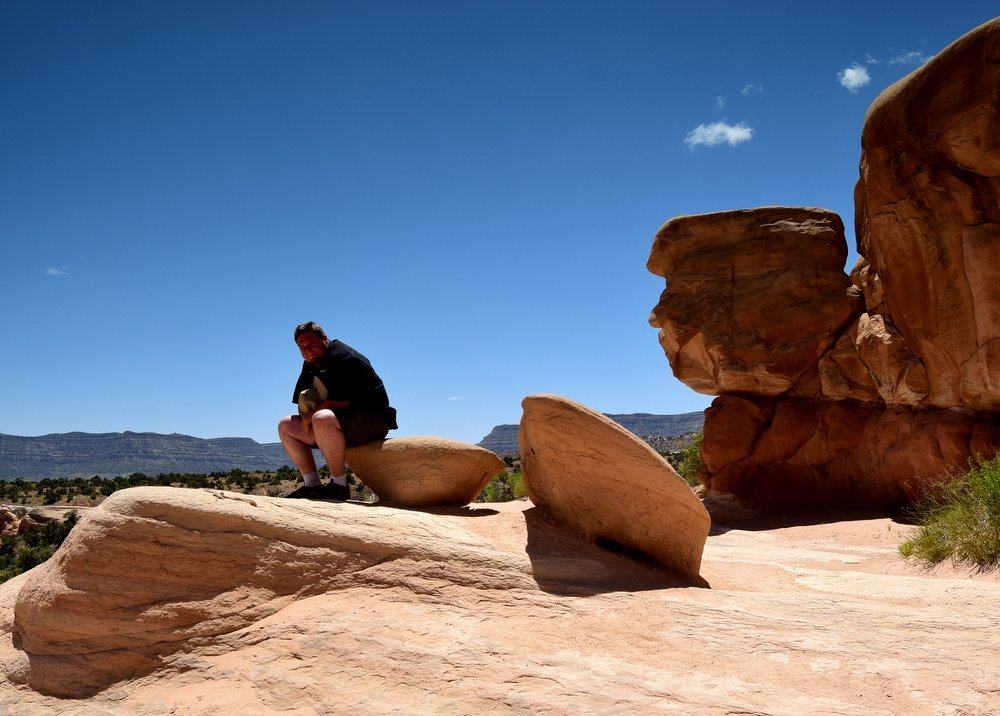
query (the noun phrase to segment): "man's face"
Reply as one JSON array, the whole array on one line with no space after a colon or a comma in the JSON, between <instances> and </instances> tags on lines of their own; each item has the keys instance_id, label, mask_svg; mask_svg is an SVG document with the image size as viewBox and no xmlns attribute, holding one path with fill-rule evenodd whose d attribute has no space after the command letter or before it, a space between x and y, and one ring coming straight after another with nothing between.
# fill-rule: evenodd
<instances>
[{"instance_id":1,"label":"man's face","mask_svg":"<svg viewBox=\"0 0 1000 716\"><path fill-rule=\"evenodd\" d=\"M312 332L306 332L299 335L295 340L304 359L310 363L316 364L326 351L328 341L322 337Z\"/></svg>"}]
</instances>

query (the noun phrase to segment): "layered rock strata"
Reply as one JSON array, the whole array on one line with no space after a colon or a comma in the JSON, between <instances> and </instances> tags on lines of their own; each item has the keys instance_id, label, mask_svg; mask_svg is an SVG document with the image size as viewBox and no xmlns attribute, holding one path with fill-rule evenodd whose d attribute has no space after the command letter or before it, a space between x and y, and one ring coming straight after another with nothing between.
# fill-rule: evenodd
<instances>
[{"instance_id":1,"label":"layered rock strata","mask_svg":"<svg viewBox=\"0 0 1000 716\"><path fill-rule=\"evenodd\" d=\"M701 478L711 490L731 492L765 503L865 506L915 501L951 474L963 471L971 458L996 454L1000 444L1000 21L995 19L961 38L921 68L883 92L870 108L863 131L860 176L855 192L859 260L848 276L843 269L847 253L842 223L835 214L818 208L772 207L672 218L657 232L647 266L668 283L650 317L675 375L695 390L719 396L707 412Z\"/></svg>"},{"instance_id":2,"label":"layered rock strata","mask_svg":"<svg viewBox=\"0 0 1000 716\"><path fill-rule=\"evenodd\" d=\"M685 578L697 579L711 520L705 508L667 461L640 439L600 413L574 401L559 396L543 394L525 397L519 435L522 470L531 502L548 510L556 520L574 533L595 542L624 547L639 552Z\"/></svg>"}]
</instances>

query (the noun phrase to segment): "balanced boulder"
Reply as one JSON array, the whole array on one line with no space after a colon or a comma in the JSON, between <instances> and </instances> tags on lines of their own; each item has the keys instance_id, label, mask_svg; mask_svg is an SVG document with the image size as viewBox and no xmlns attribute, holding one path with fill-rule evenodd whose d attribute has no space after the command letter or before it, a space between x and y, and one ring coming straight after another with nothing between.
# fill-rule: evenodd
<instances>
[{"instance_id":1,"label":"balanced boulder","mask_svg":"<svg viewBox=\"0 0 1000 716\"><path fill-rule=\"evenodd\" d=\"M470 503L494 477L505 469L503 461L489 450L466 443L433 436L409 436L370 443L347 449L347 462L360 479L384 502L406 507L447 506L461 506Z\"/></svg>"},{"instance_id":2,"label":"balanced boulder","mask_svg":"<svg viewBox=\"0 0 1000 716\"><path fill-rule=\"evenodd\" d=\"M697 578L710 525L710 516L695 495L668 462L643 441L603 415L571 399L544 394L525 397L519 437L523 475L531 502L548 510L553 517L572 532L596 542L613 543L639 552L685 577Z\"/></svg>"},{"instance_id":3,"label":"balanced boulder","mask_svg":"<svg viewBox=\"0 0 1000 716\"><path fill-rule=\"evenodd\" d=\"M646 265L651 272L669 279L649 322L660 330L660 341L676 376L697 391L710 394L738 392L772 395L796 392L824 352L833 346L846 323L860 309L860 293L842 271L847 253L843 225L836 213L820 209L783 207L760 208L672 218L657 233Z\"/></svg>"}]
</instances>

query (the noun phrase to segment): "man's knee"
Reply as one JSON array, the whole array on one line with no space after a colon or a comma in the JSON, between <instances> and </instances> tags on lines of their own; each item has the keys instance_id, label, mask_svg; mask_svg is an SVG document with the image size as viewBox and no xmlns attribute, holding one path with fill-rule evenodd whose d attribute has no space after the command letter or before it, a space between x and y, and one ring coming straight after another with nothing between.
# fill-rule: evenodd
<instances>
[{"instance_id":1,"label":"man's knee","mask_svg":"<svg viewBox=\"0 0 1000 716\"><path fill-rule=\"evenodd\" d=\"M333 429L340 430L340 424L336 416L332 410L328 409L322 409L315 412L312 417L312 422L314 429Z\"/></svg>"},{"instance_id":2,"label":"man's knee","mask_svg":"<svg viewBox=\"0 0 1000 716\"><path fill-rule=\"evenodd\" d=\"M278 423L277 427L279 435L289 435L294 424L295 420L290 414L281 418Z\"/></svg>"}]
</instances>

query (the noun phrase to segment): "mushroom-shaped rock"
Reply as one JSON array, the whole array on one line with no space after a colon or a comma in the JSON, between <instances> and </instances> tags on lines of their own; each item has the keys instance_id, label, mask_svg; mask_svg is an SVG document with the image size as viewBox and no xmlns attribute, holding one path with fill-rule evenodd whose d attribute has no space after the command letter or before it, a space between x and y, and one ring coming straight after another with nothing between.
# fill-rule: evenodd
<instances>
[{"instance_id":1,"label":"mushroom-shaped rock","mask_svg":"<svg viewBox=\"0 0 1000 716\"><path fill-rule=\"evenodd\" d=\"M602 414L572 400L559 396L543 394L525 397L519 435L523 474L530 499L538 506L546 508L565 528L593 541L609 541L640 552L685 577L697 578L710 525L710 517L696 496L670 464L643 441Z\"/></svg>"},{"instance_id":2,"label":"mushroom-shaped rock","mask_svg":"<svg viewBox=\"0 0 1000 716\"><path fill-rule=\"evenodd\" d=\"M347 462L358 476L382 501L406 507L420 507L438 505L460 506L470 504L492 478L505 469L503 461L491 451L468 443L432 436L409 436L374 442L347 449Z\"/></svg>"},{"instance_id":3,"label":"mushroom-shaped rock","mask_svg":"<svg viewBox=\"0 0 1000 716\"><path fill-rule=\"evenodd\" d=\"M649 322L660 330L660 342L677 377L697 391L710 394L738 392L768 395L816 391L812 386L800 386L821 357L835 343L842 330L861 309L860 291L852 287L843 269L847 251L842 222L835 213L821 209L793 207L766 207L673 218L663 225L655 238L646 267L668 281Z\"/></svg>"}]
</instances>

